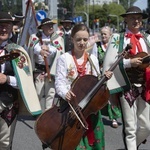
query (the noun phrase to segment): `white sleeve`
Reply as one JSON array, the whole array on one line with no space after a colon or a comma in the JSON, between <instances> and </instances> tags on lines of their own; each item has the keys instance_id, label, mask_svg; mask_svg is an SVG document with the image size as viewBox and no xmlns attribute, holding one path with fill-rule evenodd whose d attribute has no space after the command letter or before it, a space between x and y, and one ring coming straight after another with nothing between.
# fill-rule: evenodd
<instances>
[{"instance_id":1,"label":"white sleeve","mask_svg":"<svg viewBox=\"0 0 150 150\"><path fill-rule=\"evenodd\" d=\"M91 53L92 54L97 57L99 56L97 56L98 50L96 42L93 46Z\"/></svg>"},{"instance_id":2,"label":"white sleeve","mask_svg":"<svg viewBox=\"0 0 150 150\"><path fill-rule=\"evenodd\" d=\"M67 75L67 68L64 55L62 55L58 58L56 68L55 82L55 85L56 93L61 97L64 99L65 99L65 97L70 88L70 85L68 84Z\"/></svg>"},{"instance_id":3,"label":"white sleeve","mask_svg":"<svg viewBox=\"0 0 150 150\"><path fill-rule=\"evenodd\" d=\"M37 43L34 47L34 54L39 55L40 55L41 47L39 43Z\"/></svg>"},{"instance_id":4,"label":"white sleeve","mask_svg":"<svg viewBox=\"0 0 150 150\"><path fill-rule=\"evenodd\" d=\"M123 62L124 68L131 68L131 66L130 59L123 59Z\"/></svg>"},{"instance_id":5,"label":"white sleeve","mask_svg":"<svg viewBox=\"0 0 150 150\"><path fill-rule=\"evenodd\" d=\"M17 81L15 76L9 76L10 80L9 86L10 85L15 88L17 88Z\"/></svg>"},{"instance_id":6,"label":"white sleeve","mask_svg":"<svg viewBox=\"0 0 150 150\"><path fill-rule=\"evenodd\" d=\"M57 50L54 46L50 45L48 45L50 54L51 55L55 54L57 51Z\"/></svg>"}]
</instances>

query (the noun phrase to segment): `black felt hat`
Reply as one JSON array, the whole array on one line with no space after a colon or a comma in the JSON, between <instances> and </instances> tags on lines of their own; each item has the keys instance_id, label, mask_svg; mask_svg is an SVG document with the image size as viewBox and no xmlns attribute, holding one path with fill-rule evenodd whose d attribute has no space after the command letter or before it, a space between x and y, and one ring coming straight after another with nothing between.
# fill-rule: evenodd
<instances>
[{"instance_id":1,"label":"black felt hat","mask_svg":"<svg viewBox=\"0 0 150 150\"><path fill-rule=\"evenodd\" d=\"M52 25L57 23L54 23L54 21L48 18L46 18L42 20L40 26L39 24L38 29L41 29L42 26L48 24L52 24Z\"/></svg>"},{"instance_id":2,"label":"black felt hat","mask_svg":"<svg viewBox=\"0 0 150 150\"><path fill-rule=\"evenodd\" d=\"M71 20L61 20L60 23L67 23L65 22L69 23L73 23L73 21Z\"/></svg>"},{"instance_id":3,"label":"black felt hat","mask_svg":"<svg viewBox=\"0 0 150 150\"><path fill-rule=\"evenodd\" d=\"M24 19L25 16L21 13L23 12L18 12L14 14L15 19Z\"/></svg>"},{"instance_id":4,"label":"black felt hat","mask_svg":"<svg viewBox=\"0 0 150 150\"><path fill-rule=\"evenodd\" d=\"M11 22L14 24L17 22L19 21L13 20L13 19L11 15L6 12L0 12L0 23L4 23Z\"/></svg>"},{"instance_id":5,"label":"black felt hat","mask_svg":"<svg viewBox=\"0 0 150 150\"><path fill-rule=\"evenodd\" d=\"M74 24L74 23L70 18L66 17L65 19L60 21L60 24L66 23L70 23Z\"/></svg>"},{"instance_id":6,"label":"black felt hat","mask_svg":"<svg viewBox=\"0 0 150 150\"><path fill-rule=\"evenodd\" d=\"M148 15L142 12L140 8L136 6L133 6L129 8L126 12L127 13L125 13L119 16L126 17L127 15L136 14L141 14L143 18L144 19L148 18Z\"/></svg>"}]
</instances>

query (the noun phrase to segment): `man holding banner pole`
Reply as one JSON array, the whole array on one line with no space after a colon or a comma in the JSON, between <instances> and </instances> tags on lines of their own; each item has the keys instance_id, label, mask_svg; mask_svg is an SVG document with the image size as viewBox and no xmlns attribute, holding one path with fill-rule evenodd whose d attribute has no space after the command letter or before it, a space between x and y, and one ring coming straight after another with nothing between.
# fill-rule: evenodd
<instances>
[{"instance_id":1,"label":"man holding banner pole","mask_svg":"<svg viewBox=\"0 0 150 150\"><path fill-rule=\"evenodd\" d=\"M62 37L54 31L53 27L55 23L51 19L47 18L46 18L42 20L40 25L38 27L39 31L35 34L31 35L29 43L29 47L28 51L32 62L34 73L34 79L37 92L38 95L40 100L44 100L44 106L42 105L43 110L48 109L52 107L55 94L54 81L55 74L56 62L57 59L60 54L64 53L64 41ZM48 75L50 74L50 80L48 76ZM49 68L47 71L47 67ZM45 60L46 58L46 62Z\"/></svg>"}]
</instances>

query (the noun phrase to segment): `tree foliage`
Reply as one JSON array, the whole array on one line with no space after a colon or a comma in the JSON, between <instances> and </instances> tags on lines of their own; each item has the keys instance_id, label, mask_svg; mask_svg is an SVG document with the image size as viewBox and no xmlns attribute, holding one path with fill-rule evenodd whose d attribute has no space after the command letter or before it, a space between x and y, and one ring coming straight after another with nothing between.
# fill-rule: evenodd
<instances>
[{"instance_id":1,"label":"tree foliage","mask_svg":"<svg viewBox=\"0 0 150 150\"><path fill-rule=\"evenodd\" d=\"M16 0L16 2L15 4L13 0L4 0L2 1L3 3L1 10L3 11L10 12L12 14L16 13L17 12L22 12L22 1L20 0Z\"/></svg>"},{"instance_id":2,"label":"tree foliage","mask_svg":"<svg viewBox=\"0 0 150 150\"><path fill-rule=\"evenodd\" d=\"M75 10L76 7L80 7L82 5L83 7L84 3L84 0L61 0L60 5L60 7L66 8L68 12L71 12L71 14L69 15L74 16Z\"/></svg>"},{"instance_id":3,"label":"tree foliage","mask_svg":"<svg viewBox=\"0 0 150 150\"><path fill-rule=\"evenodd\" d=\"M93 5L89 6L89 10L87 10L87 7L82 5L81 5L78 7L76 7L76 12L84 11L89 12L89 25L92 29L93 23L93 21L96 19L100 20L99 21L100 27L104 26L105 25L113 25L117 26L118 21L117 18L118 16L119 22L119 23L122 22L122 17L119 16L123 13L125 13L125 11L124 7L115 3L110 3L112 4L105 4L101 6L102 5ZM81 14L84 19L85 22L86 20L85 15ZM111 17L109 16L110 14L113 15L117 16L115 17Z\"/></svg>"},{"instance_id":4,"label":"tree foliage","mask_svg":"<svg viewBox=\"0 0 150 150\"><path fill-rule=\"evenodd\" d=\"M130 6L134 6L132 5L138 0L120 0L120 4L125 8L126 11Z\"/></svg>"},{"instance_id":5,"label":"tree foliage","mask_svg":"<svg viewBox=\"0 0 150 150\"><path fill-rule=\"evenodd\" d=\"M100 26L103 26L107 24L112 25L118 26L118 18L119 20L119 25L123 20L123 18L119 16L124 13L126 13L124 12L138 0L120 0L120 5L119 5L115 3L100 5L88 5L88 9L87 6L86 4L85 6L85 0L71 0L73 1L67 0L62 0L63 4L64 2L64 7L68 8L66 9L74 12L74 16L76 16L81 15L83 18L85 23L86 19L86 16L82 13L80 14L76 12L84 12L88 13L89 17L89 25L92 29L93 23L93 22L95 19L99 19ZM73 6L73 2L74 4L74 9ZM113 15L114 16L109 16L109 15Z\"/></svg>"}]
</instances>

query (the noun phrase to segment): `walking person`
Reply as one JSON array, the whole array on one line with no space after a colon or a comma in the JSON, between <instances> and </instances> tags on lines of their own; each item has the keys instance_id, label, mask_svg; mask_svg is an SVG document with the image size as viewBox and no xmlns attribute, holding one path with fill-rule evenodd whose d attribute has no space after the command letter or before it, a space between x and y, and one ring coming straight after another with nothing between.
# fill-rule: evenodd
<instances>
[{"instance_id":1,"label":"walking person","mask_svg":"<svg viewBox=\"0 0 150 150\"><path fill-rule=\"evenodd\" d=\"M38 101L36 101L37 99L35 90L33 82L32 83L33 80L30 75L30 71L31 69L29 63L30 61L28 55L26 55L26 51L20 46L11 42L10 37L11 39L11 34L13 29L13 25L15 22L10 15L6 12L0 12L0 55L1 59L0 70L0 150L11 150L16 123L18 111L19 111L18 92L18 87L20 90L20 92L28 108L28 109L32 114L39 115L41 112L40 106ZM28 80L30 83L30 91L32 94L34 98L34 100L27 92L23 92L29 90L27 84ZM34 108L33 106L34 103Z\"/></svg>"},{"instance_id":2,"label":"walking person","mask_svg":"<svg viewBox=\"0 0 150 150\"><path fill-rule=\"evenodd\" d=\"M122 116L123 128L123 139L126 150L137 150L140 145L150 135L150 107L149 103L150 99L149 90L149 65L145 66L145 68L139 69L142 64L142 57L140 54L143 52L150 53L150 46L149 42L150 38L148 35L148 37L143 33L141 33L140 29L142 25L142 20L148 18L147 14L143 13L140 8L135 6L131 6L125 13L121 15L124 19L127 28L126 28L125 32L121 33L117 33L113 34L108 47L105 58L103 66L103 72L109 68L114 62L117 58L119 53L130 43L132 44L132 48L129 51L127 55L119 64L114 71L112 78L108 80L107 85L109 89L111 94L115 94L120 92L119 101L121 105Z\"/></svg>"},{"instance_id":3,"label":"walking person","mask_svg":"<svg viewBox=\"0 0 150 150\"><path fill-rule=\"evenodd\" d=\"M60 21L61 26L62 25L60 29L63 33L64 42L65 46L65 52L70 51L72 48L71 35L71 31L74 24L74 23L71 19L67 18L65 18L65 19Z\"/></svg>"},{"instance_id":4,"label":"walking person","mask_svg":"<svg viewBox=\"0 0 150 150\"><path fill-rule=\"evenodd\" d=\"M101 28L100 33L101 39L97 42L95 43L96 47L95 45L92 50L92 54L93 54L97 57L99 61L100 68L101 72L103 67L103 61L105 56L105 52L106 53L110 38L111 38L112 33L112 29L108 26L105 26ZM111 121L111 125L113 128L117 128L118 126L118 124L117 119L121 117L121 113L119 104L118 100L118 96L115 94L111 94L108 103L102 110L101 109L102 115L108 116Z\"/></svg>"},{"instance_id":5,"label":"walking person","mask_svg":"<svg viewBox=\"0 0 150 150\"><path fill-rule=\"evenodd\" d=\"M29 50L28 50L30 57L31 58L34 72L35 88L36 86L37 93L41 102L44 100L44 103L43 110L48 109L52 107L55 94L54 81L55 71L56 65L55 67L55 62L58 56L56 56L62 54L64 49L63 42L63 38L60 36L55 32L53 27L55 23L50 19L48 18L46 18L42 20L41 25L38 26L39 32L36 34L31 35L29 45ZM46 68L47 67L50 69L46 70ZM46 63L45 61L46 59ZM50 75L50 79L49 77Z\"/></svg>"},{"instance_id":6,"label":"walking person","mask_svg":"<svg viewBox=\"0 0 150 150\"><path fill-rule=\"evenodd\" d=\"M13 42L19 44L19 40L21 35L24 23L24 17L22 13L20 12L16 12L18 13L15 13L13 17L15 18L13 19L17 22L13 25L13 30L11 40Z\"/></svg>"},{"instance_id":7,"label":"walking person","mask_svg":"<svg viewBox=\"0 0 150 150\"><path fill-rule=\"evenodd\" d=\"M97 57L99 61L100 68L102 68L103 60L106 52L110 37L111 37L112 33L111 28L108 26L103 26L100 30L100 37L99 41L96 42L96 46L97 44L96 48L94 47L93 47L92 52L96 57L97 55Z\"/></svg>"},{"instance_id":8,"label":"walking person","mask_svg":"<svg viewBox=\"0 0 150 150\"><path fill-rule=\"evenodd\" d=\"M0 150L10 150L12 145L13 136L15 128L16 122L16 118L18 111L18 103L16 102L17 98L17 89L14 88L17 86L17 83L10 61L7 61L8 66L6 63L2 64L0 64L1 69L0 74ZM6 12L0 12L0 46L2 47L0 51L0 56L1 56L5 55L6 51L5 49L4 51L4 46L8 43L10 35L11 35L13 24L14 22L10 15ZM9 95L13 95L13 97L9 97Z\"/></svg>"},{"instance_id":9,"label":"walking person","mask_svg":"<svg viewBox=\"0 0 150 150\"><path fill-rule=\"evenodd\" d=\"M71 101L72 99L75 95L71 90L71 85L76 78L79 77L86 75L91 75L98 76L99 72L99 67L98 60L93 54L89 55L85 50L87 47L89 36L89 30L87 26L83 24L78 24L73 27L71 34L72 41L74 46L72 50L70 51L65 53L58 58L56 69L55 86L57 94L62 98L63 98L63 101ZM76 148L76 150L86 149L91 150L97 149L98 150L104 150L105 145L104 136L104 127L102 122L101 113L99 110L96 114L92 115L89 116L87 120L89 126L88 127L90 128L82 138L82 139ZM108 79L112 76L112 72L107 72L106 70L106 75ZM95 67L92 66L94 65Z\"/></svg>"}]
</instances>

